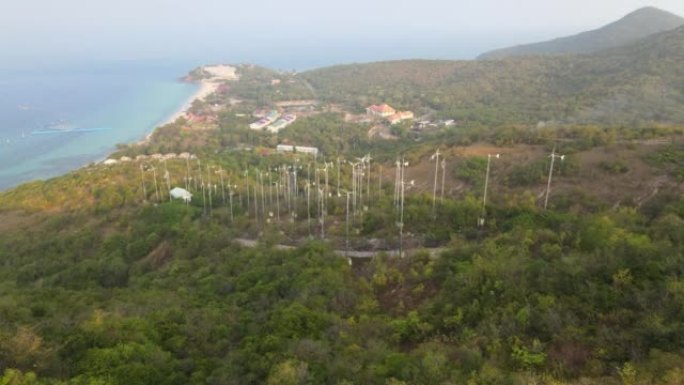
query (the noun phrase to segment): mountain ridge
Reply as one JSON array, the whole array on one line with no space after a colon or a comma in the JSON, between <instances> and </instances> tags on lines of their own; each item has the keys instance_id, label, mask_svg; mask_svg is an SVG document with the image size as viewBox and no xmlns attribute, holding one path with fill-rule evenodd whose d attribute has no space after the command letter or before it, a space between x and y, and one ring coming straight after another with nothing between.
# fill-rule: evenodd
<instances>
[{"instance_id":1,"label":"mountain ridge","mask_svg":"<svg viewBox=\"0 0 684 385\"><path fill-rule=\"evenodd\" d=\"M681 106L684 101L684 71L679 64L684 59L684 25L676 29L652 35L632 44L586 55L560 55L513 57L506 60L440 61L399 61L337 66L301 73L325 100L336 102L348 102L352 108L361 111L365 105L382 100L400 108L435 111L442 118L490 124L535 124L539 122L560 122L574 124L626 125L631 126L654 123L673 124L684 124Z\"/></svg>"},{"instance_id":2,"label":"mountain ridge","mask_svg":"<svg viewBox=\"0 0 684 385\"><path fill-rule=\"evenodd\" d=\"M615 21L597 29L583 32L573 35L535 43L518 45L489 51L478 56L477 60L496 60L518 56L545 55L588 54L628 45L652 35L672 30L684 25L684 18L669 12L653 7L643 7Z\"/></svg>"}]
</instances>

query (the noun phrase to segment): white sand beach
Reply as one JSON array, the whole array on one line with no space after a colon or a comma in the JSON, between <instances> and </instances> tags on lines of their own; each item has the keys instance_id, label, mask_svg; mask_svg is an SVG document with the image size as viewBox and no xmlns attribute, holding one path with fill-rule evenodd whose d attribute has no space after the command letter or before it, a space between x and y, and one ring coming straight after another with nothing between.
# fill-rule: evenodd
<instances>
[{"instance_id":1,"label":"white sand beach","mask_svg":"<svg viewBox=\"0 0 684 385\"><path fill-rule=\"evenodd\" d=\"M190 97L188 101L175 113L161 123L163 125L175 122L178 118L184 116L187 111L195 100L202 100L216 91L221 83L228 81L234 81L239 79L235 67L224 65L203 66L202 68L205 72L211 75L209 78L201 80L200 87L196 93Z\"/></svg>"},{"instance_id":2,"label":"white sand beach","mask_svg":"<svg viewBox=\"0 0 684 385\"><path fill-rule=\"evenodd\" d=\"M161 126L175 122L180 117L184 116L195 100L204 100L208 96L214 93L219 88L220 84L213 81L206 80L202 80L199 88L176 112L163 121L160 125Z\"/></svg>"},{"instance_id":3,"label":"white sand beach","mask_svg":"<svg viewBox=\"0 0 684 385\"><path fill-rule=\"evenodd\" d=\"M212 66L206 66L202 67L205 72L209 73L212 77L200 80L200 86L196 92L174 113L160 123L157 127L173 123L179 118L184 116L192 105L195 100L203 100L210 95L217 91L221 84L227 81L234 81L239 79L236 73L236 68L231 66L223 65L216 65ZM154 132L154 130L144 138L139 144L143 144L149 141Z\"/></svg>"}]
</instances>

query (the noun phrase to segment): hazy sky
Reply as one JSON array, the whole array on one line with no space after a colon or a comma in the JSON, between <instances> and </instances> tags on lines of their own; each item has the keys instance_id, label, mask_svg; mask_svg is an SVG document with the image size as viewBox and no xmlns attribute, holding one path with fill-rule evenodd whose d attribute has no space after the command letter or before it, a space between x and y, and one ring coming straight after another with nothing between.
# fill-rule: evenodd
<instances>
[{"instance_id":1,"label":"hazy sky","mask_svg":"<svg viewBox=\"0 0 684 385\"><path fill-rule=\"evenodd\" d=\"M331 57L335 57L336 51L369 50L367 54L356 52L356 58L382 59L383 54L373 47L395 47L386 51L386 56L467 58L487 50L505 45L535 41L595 28L615 20L640 7L651 5L684 16L684 0L653 0L647 3L637 0L352 0L330 2L321 0L5 0L0 9L0 49L6 61L49 56L56 59L83 56L124 59L178 57L184 55L202 60L261 60L269 55L310 55L329 50ZM339 61L352 55L339 53Z\"/></svg>"}]
</instances>

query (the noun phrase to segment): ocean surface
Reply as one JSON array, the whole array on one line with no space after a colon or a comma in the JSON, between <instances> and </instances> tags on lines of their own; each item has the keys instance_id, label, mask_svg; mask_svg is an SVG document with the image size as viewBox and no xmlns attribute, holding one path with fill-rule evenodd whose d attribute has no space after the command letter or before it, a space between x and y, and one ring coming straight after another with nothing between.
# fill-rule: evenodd
<instances>
[{"instance_id":1,"label":"ocean surface","mask_svg":"<svg viewBox=\"0 0 684 385\"><path fill-rule=\"evenodd\" d=\"M432 38L406 36L402 38L371 40L363 39L334 41L334 49L325 41L280 39L255 40L248 44L240 43L231 47L216 44L164 58L125 60L81 58L67 56L16 62L12 57L0 63L0 191L30 180L50 178L103 159L120 143L130 143L143 138L189 101L199 86L181 82L177 80L199 65L214 63L253 63L279 70L304 70L336 64L413 58L454 59L473 58L482 48L472 40L461 40L457 45L450 37ZM40 131L57 131L48 134Z\"/></svg>"},{"instance_id":2,"label":"ocean surface","mask_svg":"<svg viewBox=\"0 0 684 385\"><path fill-rule=\"evenodd\" d=\"M104 158L120 143L129 143L143 138L186 103L197 90L198 85L182 83L178 79L194 68L188 63L143 62L94 63L59 67L0 70L0 191L27 181L56 176Z\"/></svg>"}]
</instances>

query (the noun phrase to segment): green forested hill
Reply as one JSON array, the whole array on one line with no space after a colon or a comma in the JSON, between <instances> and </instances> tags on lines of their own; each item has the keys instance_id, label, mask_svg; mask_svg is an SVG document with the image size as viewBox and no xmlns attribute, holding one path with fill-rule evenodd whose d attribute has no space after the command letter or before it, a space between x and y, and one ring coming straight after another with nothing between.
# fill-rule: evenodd
<instances>
[{"instance_id":1,"label":"green forested hill","mask_svg":"<svg viewBox=\"0 0 684 385\"><path fill-rule=\"evenodd\" d=\"M514 58L498 61L402 61L347 65L320 69L301 74L316 90L320 97L330 101L347 104L359 111L367 105L383 101L400 108L409 108L418 111L434 110L442 117L483 124L536 124L540 122L589 123L617 126L636 126L654 123L684 123L684 74L681 66L676 64L684 59L684 27L672 31L653 36L639 43L591 55L556 57L536 57Z\"/></svg>"},{"instance_id":2,"label":"green forested hill","mask_svg":"<svg viewBox=\"0 0 684 385\"><path fill-rule=\"evenodd\" d=\"M612 127L585 125L531 128L520 123L590 113L596 101L618 91L638 102L649 84L658 85L649 96L656 103L665 84L667 101L679 97L681 69L669 67L681 56L677 35L658 36L669 48L658 51L647 45L582 58L472 63L411 61L336 67L298 75L280 75L258 67L241 66L243 84L230 84L230 89L192 107L198 110L223 104L215 126L192 129L181 119L158 130L147 143L120 147L116 157L160 154L110 165L94 164L47 181L37 181L0 193L0 385L60 385L313 384L426 385L468 384L677 385L684 383L684 152L680 128L665 124ZM311 96L310 86L323 99L361 109L368 103L383 101L473 122L418 137L403 135L392 141L368 138L368 123L346 121L341 107L327 104L311 109L276 136L247 129L253 110L283 98ZM319 157L277 153L273 148L282 141L319 147ZM551 149L567 156L556 164L548 210L542 209ZM434 195L435 146L441 148L445 199ZM405 202L399 206L395 162L399 156L406 161ZM168 189L185 185L195 196L190 204L169 200ZM344 255L347 245L353 250L377 252L373 259L349 261ZM502 153L491 163L487 206L482 204L488 155ZM372 167L361 170L357 161L370 151ZM362 196L351 207L346 195L351 190ZM273 77L282 76L284 85L274 88ZM190 151L193 157L164 156ZM639 81L619 83L633 74ZM395 257L400 244L406 256ZM242 102L229 106L233 96Z\"/></svg>"},{"instance_id":3,"label":"green forested hill","mask_svg":"<svg viewBox=\"0 0 684 385\"><path fill-rule=\"evenodd\" d=\"M573 36L558 38L550 41L499 49L482 54L478 59L485 60L494 60L518 56L541 55L585 54L627 45L654 34L672 30L684 24L683 18L668 12L652 7L646 7L637 10L617 21L596 30L581 33Z\"/></svg>"},{"instance_id":4,"label":"green forested hill","mask_svg":"<svg viewBox=\"0 0 684 385\"><path fill-rule=\"evenodd\" d=\"M438 222L439 230L455 234L447 252L435 260L422 253L401 260L378 257L372 262L352 266L316 241L290 252L270 248L244 249L230 241L235 235L224 208L209 218L201 216L201 208L170 202L129 211L112 210L95 217L86 212L46 217L2 213L6 221L13 218L17 225L0 233L0 366L4 371L3 384L395 384L682 384L684 377L684 203L680 198L649 207L648 214L628 209L584 214L545 212L523 206L492 207L497 222L479 235L469 221ZM453 216L477 211L479 201L449 204L440 210ZM412 202L409 217L421 217L421 209Z\"/></svg>"}]
</instances>

